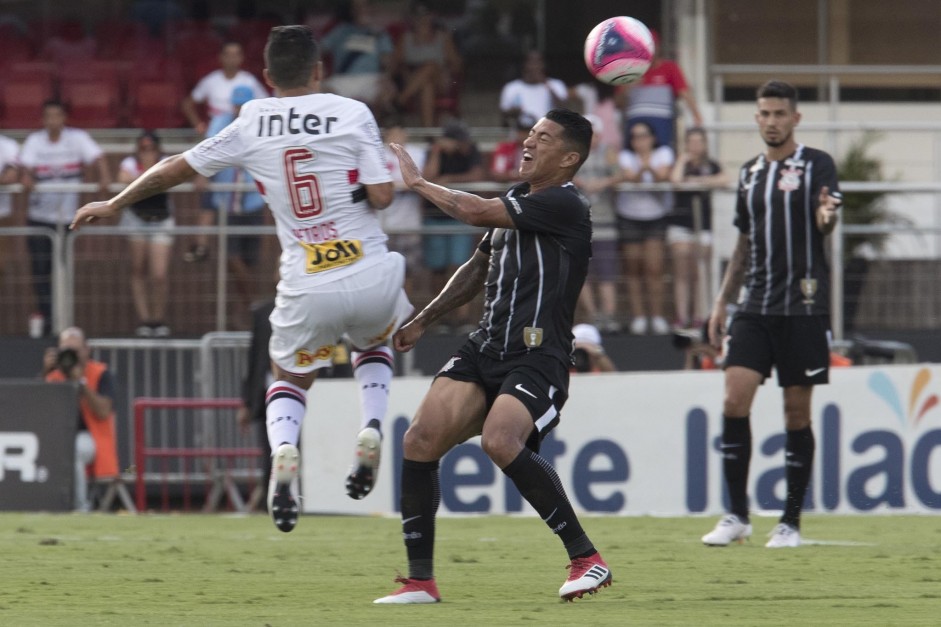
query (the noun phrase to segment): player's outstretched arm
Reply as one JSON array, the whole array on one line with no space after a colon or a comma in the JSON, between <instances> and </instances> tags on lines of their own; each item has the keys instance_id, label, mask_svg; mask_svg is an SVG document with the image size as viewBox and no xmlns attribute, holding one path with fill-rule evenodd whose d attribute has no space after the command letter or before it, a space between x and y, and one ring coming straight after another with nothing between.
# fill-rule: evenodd
<instances>
[{"instance_id":1,"label":"player's outstretched arm","mask_svg":"<svg viewBox=\"0 0 941 627\"><path fill-rule=\"evenodd\" d=\"M125 208L143 199L164 191L188 180L197 174L182 155L176 155L154 165L110 201L89 203L78 210L70 226L71 230L78 230L80 226L97 218L103 218L115 215Z\"/></svg>"},{"instance_id":2,"label":"player's outstretched arm","mask_svg":"<svg viewBox=\"0 0 941 627\"><path fill-rule=\"evenodd\" d=\"M438 207L448 215L466 224L476 226L502 228L516 228L503 203L499 198L485 199L473 194L447 188L427 181L402 145L391 143L390 147L399 160L402 177L405 185Z\"/></svg>"},{"instance_id":3,"label":"player's outstretched arm","mask_svg":"<svg viewBox=\"0 0 941 627\"><path fill-rule=\"evenodd\" d=\"M402 353L411 350L428 327L447 313L471 301L483 288L489 265L489 256L479 251L474 252L473 256L457 270L439 294L416 316L393 336L393 347Z\"/></svg>"}]
</instances>

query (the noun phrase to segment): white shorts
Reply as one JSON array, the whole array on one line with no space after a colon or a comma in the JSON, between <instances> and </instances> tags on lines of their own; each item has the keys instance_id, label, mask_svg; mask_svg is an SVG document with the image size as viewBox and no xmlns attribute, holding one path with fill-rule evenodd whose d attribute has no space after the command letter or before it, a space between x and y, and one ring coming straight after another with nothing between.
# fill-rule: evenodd
<instances>
[{"instance_id":1,"label":"white shorts","mask_svg":"<svg viewBox=\"0 0 941 627\"><path fill-rule=\"evenodd\" d=\"M687 227L674 225L668 225L666 235L666 240L669 244L678 243L692 243L697 240L693 231ZM703 230L699 232L698 242L700 246L707 247L712 245L712 232Z\"/></svg>"},{"instance_id":2,"label":"white shorts","mask_svg":"<svg viewBox=\"0 0 941 627\"><path fill-rule=\"evenodd\" d=\"M299 294L278 294L270 320L272 331L269 352L271 358L283 371L296 375L303 375L331 365L337 342L345 336L356 350L365 350L385 343L407 320L414 309L403 288L405 273L405 260L398 252L388 252L383 263L371 266L365 270L332 282L319 289Z\"/></svg>"},{"instance_id":3,"label":"white shorts","mask_svg":"<svg viewBox=\"0 0 941 627\"><path fill-rule=\"evenodd\" d=\"M122 212L121 219L119 225L123 227L138 229L145 229L147 232L137 232L129 235L129 239L139 241L148 241L155 244L161 244L170 247L173 243L173 233L176 225L175 220L172 216L160 221L146 221L137 216L133 211L127 209Z\"/></svg>"}]
</instances>

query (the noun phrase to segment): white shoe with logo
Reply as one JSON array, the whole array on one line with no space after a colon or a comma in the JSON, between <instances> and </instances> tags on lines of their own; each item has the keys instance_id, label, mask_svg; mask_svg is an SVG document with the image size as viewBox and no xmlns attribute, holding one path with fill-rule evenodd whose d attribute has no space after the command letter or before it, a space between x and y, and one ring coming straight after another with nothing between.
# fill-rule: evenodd
<instances>
[{"instance_id":1,"label":"white shoe with logo","mask_svg":"<svg viewBox=\"0 0 941 627\"><path fill-rule=\"evenodd\" d=\"M726 546L733 542L742 543L752 535L752 527L750 523L743 522L741 518L734 514L728 514L721 519L713 530L702 537L702 542L708 546Z\"/></svg>"},{"instance_id":2,"label":"white shoe with logo","mask_svg":"<svg viewBox=\"0 0 941 627\"><path fill-rule=\"evenodd\" d=\"M291 532L297 524L299 508L294 489L299 470L299 452L296 446L285 443L279 446L273 455L272 468L268 492L268 509L276 527L283 532Z\"/></svg>"},{"instance_id":3,"label":"white shoe with logo","mask_svg":"<svg viewBox=\"0 0 941 627\"><path fill-rule=\"evenodd\" d=\"M788 524L784 523L778 523L770 534L770 538L765 546L768 548L795 548L801 546L801 539L799 530Z\"/></svg>"},{"instance_id":4,"label":"white shoe with logo","mask_svg":"<svg viewBox=\"0 0 941 627\"><path fill-rule=\"evenodd\" d=\"M366 427L360 431L357 437L356 452L356 460L346 480L347 495L356 500L362 499L370 493L374 486L378 473L381 451L381 432L373 427Z\"/></svg>"}]
</instances>

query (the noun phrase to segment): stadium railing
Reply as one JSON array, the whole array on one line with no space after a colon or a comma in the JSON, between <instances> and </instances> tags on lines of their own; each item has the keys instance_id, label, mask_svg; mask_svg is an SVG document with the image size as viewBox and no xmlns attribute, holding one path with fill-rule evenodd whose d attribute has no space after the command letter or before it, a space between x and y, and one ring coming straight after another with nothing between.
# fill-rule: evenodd
<instances>
[{"instance_id":1,"label":"stadium railing","mask_svg":"<svg viewBox=\"0 0 941 627\"><path fill-rule=\"evenodd\" d=\"M115 226L98 226L84 229L69 237L39 229L30 230L23 227L0 228L0 240L38 233L51 237L62 252L63 264L53 277L55 300L54 328L62 328L72 322L106 324L107 331L92 334L121 333L121 325L129 325L130 297L123 275L114 271L118 248L115 238L124 237L135 231ZM875 327L912 329L941 327L940 305L926 301L922 275L936 272L935 259L940 255L941 239L927 218L912 226L899 224L857 225L839 223L833 238L834 330L837 338L842 337L842 326L845 238L852 235L874 234L899 238L904 242L920 238L922 245L913 248L909 257L916 272L903 274L907 280L893 283L893 298L883 298L887 307L911 302L902 315L885 313L868 318ZM181 235L210 234L219 243L215 264L177 273L174 278L184 289L172 291L175 302L170 307L187 308L179 314L191 327L182 331L186 334L201 334L211 330L223 331L232 327L234 317L239 315L226 265L227 239L232 236L257 235L267 239L266 247L272 262L277 256L274 227L233 227L223 223L216 227L178 226L175 232ZM843 181L840 186L844 192L883 192L890 203L908 203L920 197L919 207L941 207L941 183ZM0 301L0 314L25 320L28 306L23 298ZM731 249L718 245L713 247L712 295L717 288L722 263ZM699 190L697 186L662 184L632 184L620 186L621 190ZM461 189L482 194L500 193L506 186L491 182L461 184ZM453 227L417 230L390 230L391 233L447 233L480 232L457 224ZM891 262L907 258L895 245L890 257L877 250L869 253L891 273ZM727 196L715 204L719 224L727 222L729 206L730 189L716 191ZM260 290L270 291L273 281L269 274L255 277ZM59 184L55 188L89 191L98 187L92 184L70 185ZM213 184L211 190L250 189L243 185ZM18 260L7 270L28 274L28 265ZM941 132L941 125L915 123L909 127ZM190 191L192 186L183 185L173 191ZM81 293L77 289L77 278L84 280ZM78 247L84 251L85 259L78 260ZM28 283L19 277L12 282ZM86 240L98 238L92 245ZM247 315L246 305L240 315Z\"/></svg>"},{"instance_id":2,"label":"stadium railing","mask_svg":"<svg viewBox=\"0 0 941 627\"><path fill-rule=\"evenodd\" d=\"M173 504L179 502L184 512L192 509L195 485L201 484L204 495L203 511L215 511L226 496L229 507L236 512L246 512L256 497L243 498L240 486L245 484L252 495L264 479L261 474L263 450L256 445L247 444L227 446L204 439L190 440L186 437L168 438L165 420L158 419L157 424L151 423L152 409L172 413L178 435L185 434L192 423L203 422L202 434L207 435L215 431L205 427L224 419L234 424L234 411L242 405L239 398L139 398L134 401L135 465L135 498L138 511L146 511L148 499L147 486L156 484L159 488L159 501L164 512L170 510ZM179 486L179 491L173 491L170 486Z\"/></svg>"},{"instance_id":3,"label":"stadium railing","mask_svg":"<svg viewBox=\"0 0 941 627\"><path fill-rule=\"evenodd\" d=\"M206 399L233 398L239 396L248 365L247 352L250 340L249 334L244 332L208 333L200 339L125 339L95 338L89 340L93 357L108 364L116 383L115 406L118 419L118 441L119 459L135 460L141 435L133 421L136 399L141 398L197 398ZM243 434L236 423L234 413L205 409L180 417L182 409L152 408L148 414L147 445L162 449L207 447L230 450L255 446L254 434ZM147 484L159 485L166 478L150 468L143 477ZM258 465L237 459L233 470L245 475ZM123 475L126 481L135 480L143 469L132 465ZM167 471L175 473L178 479L183 469L178 459ZM225 476L214 477L203 474L202 478L211 486ZM232 499L237 507L240 501Z\"/></svg>"}]
</instances>

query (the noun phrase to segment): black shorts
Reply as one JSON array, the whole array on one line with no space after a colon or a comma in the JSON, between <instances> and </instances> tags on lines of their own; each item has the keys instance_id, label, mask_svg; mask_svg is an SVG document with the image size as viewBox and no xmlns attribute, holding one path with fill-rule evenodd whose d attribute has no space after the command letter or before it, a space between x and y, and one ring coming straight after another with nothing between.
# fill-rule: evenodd
<instances>
[{"instance_id":1,"label":"black shorts","mask_svg":"<svg viewBox=\"0 0 941 627\"><path fill-rule=\"evenodd\" d=\"M239 257L247 267L252 267L256 266L260 256L261 240L261 235L235 235L229 234L227 248L229 257ZM264 215L262 210L254 213L227 215L228 225L233 226L262 226L264 222Z\"/></svg>"},{"instance_id":2,"label":"black shorts","mask_svg":"<svg viewBox=\"0 0 941 627\"><path fill-rule=\"evenodd\" d=\"M489 357L480 352L476 344L468 341L459 349L436 375L462 381L476 383L484 389L488 413L499 394L508 394L518 399L525 405L533 420L535 429L525 444L536 453L544 436L558 424L561 410L568 397L569 368L557 359L538 352L527 353L518 357L501 361Z\"/></svg>"},{"instance_id":3,"label":"black shorts","mask_svg":"<svg viewBox=\"0 0 941 627\"><path fill-rule=\"evenodd\" d=\"M622 244L633 244L642 243L648 240L665 240L665 238L668 222L666 217L652 220L638 220L617 216L618 241Z\"/></svg>"},{"instance_id":4,"label":"black shorts","mask_svg":"<svg viewBox=\"0 0 941 627\"><path fill-rule=\"evenodd\" d=\"M730 326L725 367L740 366L759 372L765 379L770 376L772 365L776 370L780 387L817 385L828 383L830 330L828 316L779 316L744 313L736 313Z\"/></svg>"}]
</instances>

